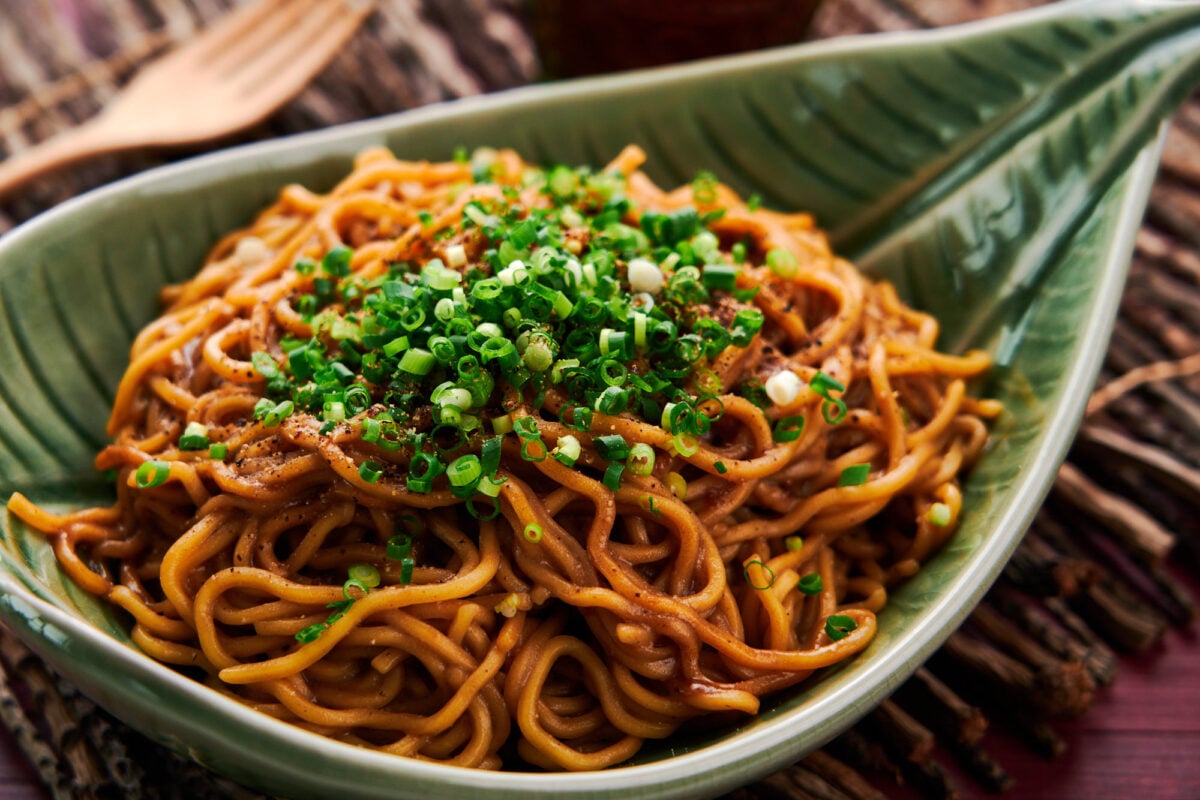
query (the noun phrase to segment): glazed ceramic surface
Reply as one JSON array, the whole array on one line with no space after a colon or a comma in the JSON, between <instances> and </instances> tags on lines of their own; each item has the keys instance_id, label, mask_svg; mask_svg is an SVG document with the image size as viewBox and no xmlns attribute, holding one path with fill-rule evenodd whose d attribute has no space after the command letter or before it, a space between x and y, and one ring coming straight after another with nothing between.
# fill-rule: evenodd
<instances>
[{"instance_id":1,"label":"glazed ceramic surface","mask_svg":"<svg viewBox=\"0 0 1200 800\"><path fill-rule=\"evenodd\" d=\"M580 775L489 774L393 757L342 745L267 718L148 659L130 642L124 620L64 579L42 537L0 512L0 615L10 628L102 705L154 738L239 781L285 797L398 798L658 798L711 796L770 772L829 739L879 702L949 635L994 579L1039 505L1068 446L1101 360L1156 163L1161 122L1196 79L1200 6L1194 2L1100 2L1088 0L938 32L846 39L657 71L527 89L207 156L140 176L68 203L0 240L0 498L17 489L54 510L109 503L113 495L90 466L134 333L156 315L159 287L191 276L219 235L246 223L290 181L323 190L348 171L355 152L382 143L404 158L446 159L455 145L515 146L528 160L603 164L630 141L647 149L649 174L668 187L688 181L701 167L774 208L812 210L839 250L942 320L944 347L987 347L999 364L979 392L1001 399L1007 408L985 457L968 480L961 530L915 577L893 594L871 648L847 664L765 702L763 712L734 726L688 733L648 745L632 766Z\"/></svg>"}]
</instances>

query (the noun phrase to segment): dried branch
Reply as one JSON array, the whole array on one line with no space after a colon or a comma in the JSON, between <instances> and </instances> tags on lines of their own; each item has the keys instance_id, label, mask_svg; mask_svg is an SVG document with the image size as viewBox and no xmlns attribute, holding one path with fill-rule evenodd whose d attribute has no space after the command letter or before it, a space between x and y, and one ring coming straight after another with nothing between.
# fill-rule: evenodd
<instances>
[{"instance_id":1,"label":"dried branch","mask_svg":"<svg viewBox=\"0 0 1200 800\"><path fill-rule=\"evenodd\" d=\"M1003 617L991 606L984 602L971 614L970 623L972 627L1005 652L1034 670L1034 688L1032 699L1046 715L1053 717L1077 717L1086 712L1093 699L1095 684L1082 662L1061 660L1029 637L1017 626Z\"/></svg>"},{"instance_id":2,"label":"dried branch","mask_svg":"<svg viewBox=\"0 0 1200 800\"><path fill-rule=\"evenodd\" d=\"M1104 491L1069 462L1061 466L1053 490L1080 511L1092 517L1133 551L1145 557L1147 561L1160 561L1167 555L1174 543L1174 537L1145 512L1128 501Z\"/></svg>"},{"instance_id":3,"label":"dried branch","mask_svg":"<svg viewBox=\"0 0 1200 800\"><path fill-rule=\"evenodd\" d=\"M1127 435L1109 428L1085 423L1080 430L1074 446L1075 450L1088 455L1094 460L1114 459L1141 472L1150 474L1184 502L1200 508L1200 470L1188 466L1164 449L1138 441Z\"/></svg>"},{"instance_id":4,"label":"dried branch","mask_svg":"<svg viewBox=\"0 0 1200 800\"><path fill-rule=\"evenodd\" d=\"M869 783L866 779L855 770L822 750L818 750L804 758L800 763L832 784L838 787L848 795L856 800L886 800L886 796Z\"/></svg>"},{"instance_id":5,"label":"dried branch","mask_svg":"<svg viewBox=\"0 0 1200 800\"><path fill-rule=\"evenodd\" d=\"M1086 640L1074 633L1062 621L1057 621L1041 606L1022 599L1015 590L1001 584L988 595L988 600L999 612L1019 626L1027 634L1064 661L1076 661L1083 664L1095 683L1101 686L1110 685L1116 676L1116 657L1112 650L1097 637L1073 614L1076 629L1084 627L1091 639Z\"/></svg>"},{"instance_id":6,"label":"dried branch","mask_svg":"<svg viewBox=\"0 0 1200 800\"><path fill-rule=\"evenodd\" d=\"M977 744L983 737L987 729L987 720L980 709L968 703L926 668L922 667L893 696L903 709L918 719L946 741L969 745Z\"/></svg>"}]
</instances>

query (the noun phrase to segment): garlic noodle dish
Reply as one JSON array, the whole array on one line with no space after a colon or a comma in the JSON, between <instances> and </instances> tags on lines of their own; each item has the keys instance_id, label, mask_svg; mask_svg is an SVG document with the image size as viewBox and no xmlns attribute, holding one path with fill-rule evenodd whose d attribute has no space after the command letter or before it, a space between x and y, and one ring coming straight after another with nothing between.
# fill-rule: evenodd
<instances>
[{"instance_id":1,"label":"garlic noodle dish","mask_svg":"<svg viewBox=\"0 0 1200 800\"><path fill-rule=\"evenodd\" d=\"M137 645L262 712L341 741L400 755L471 767L588 770L616 765L699 716L755 714L764 697L858 653L870 643L889 591L952 535L961 511L960 477L981 454L999 403L968 396L966 383L991 366L984 352L949 355L935 350L938 324L834 254L808 214L769 211L702 172L688 185L666 192L639 171L645 154L631 145L604 169L534 168L513 152L481 149L445 163L405 162L380 149L362 153L350 175L326 195L291 185L250 226L219 241L194 279L162 290L163 314L138 334L114 401L107 445L95 461L115 482L116 504L57 516L15 493L8 508L49 539L61 566L78 585L128 612Z\"/></svg>"}]
</instances>

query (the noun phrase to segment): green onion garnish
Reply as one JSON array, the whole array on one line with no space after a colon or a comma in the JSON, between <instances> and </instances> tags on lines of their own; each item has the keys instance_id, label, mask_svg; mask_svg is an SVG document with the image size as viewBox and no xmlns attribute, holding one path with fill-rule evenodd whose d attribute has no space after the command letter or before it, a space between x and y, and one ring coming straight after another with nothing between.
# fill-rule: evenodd
<instances>
[{"instance_id":1,"label":"green onion garnish","mask_svg":"<svg viewBox=\"0 0 1200 800\"><path fill-rule=\"evenodd\" d=\"M364 563L360 563L351 566L348 570L348 574L349 578L364 585L369 589L379 587L381 580L381 576L379 571L375 566Z\"/></svg>"},{"instance_id":2,"label":"green onion garnish","mask_svg":"<svg viewBox=\"0 0 1200 800\"><path fill-rule=\"evenodd\" d=\"M496 478L485 474L480 479L478 484L475 488L478 493L491 498L498 498L503 484L509 480L505 477Z\"/></svg>"},{"instance_id":3,"label":"green onion garnish","mask_svg":"<svg viewBox=\"0 0 1200 800\"><path fill-rule=\"evenodd\" d=\"M485 438L481 446L480 461L483 476L494 476L500 464L500 460L502 452L502 437L498 436Z\"/></svg>"},{"instance_id":4,"label":"green onion garnish","mask_svg":"<svg viewBox=\"0 0 1200 800\"><path fill-rule=\"evenodd\" d=\"M382 475L383 471L381 466L375 462L368 460L361 464L358 471L360 478L369 483L376 483Z\"/></svg>"},{"instance_id":5,"label":"green onion garnish","mask_svg":"<svg viewBox=\"0 0 1200 800\"><path fill-rule=\"evenodd\" d=\"M513 419L513 428L520 438L524 440L540 438L541 434L536 421L532 416L524 416Z\"/></svg>"},{"instance_id":6,"label":"green onion garnish","mask_svg":"<svg viewBox=\"0 0 1200 800\"><path fill-rule=\"evenodd\" d=\"M785 545L788 551L797 552L802 550L804 545L802 537L795 535L785 537Z\"/></svg>"},{"instance_id":7,"label":"green onion garnish","mask_svg":"<svg viewBox=\"0 0 1200 800\"><path fill-rule=\"evenodd\" d=\"M401 570L399 582L402 585L409 585L412 581L415 562L411 556L406 556L401 559Z\"/></svg>"},{"instance_id":8,"label":"green onion garnish","mask_svg":"<svg viewBox=\"0 0 1200 800\"><path fill-rule=\"evenodd\" d=\"M798 271L798 261L791 251L780 248L769 250L766 256L766 264L774 274L782 278L789 279L794 278Z\"/></svg>"},{"instance_id":9,"label":"green onion garnish","mask_svg":"<svg viewBox=\"0 0 1200 800\"><path fill-rule=\"evenodd\" d=\"M324 623L316 623L302 629L295 634L295 639L303 644L311 643L320 637L324 630L328 629L328 624Z\"/></svg>"},{"instance_id":10,"label":"green onion garnish","mask_svg":"<svg viewBox=\"0 0 1200 800\"><path fill-rule=\"evenodd\" d=\"M740 271L736 266L721 264L711 264L704 267L702 275L702 280L705 287L710 290L732 291L736 285L736 277Z\"/></svg>"},{"instance_id":11,"label":"green onion garnish","mask_svg":"<svg viewBox=\"0 0 1200 800\"><path fill-rule=\"evenodd\" d=\"M931 505L926 514L926 519L932 524L939 527L943 527L949 524L951 520L951 509L947 504L939 502Z\"/></svg>"},{"instance_id":12,"label":"green onion garnish","mask_svg":"<svg viewBox=\"0 0 1200 800\"><path fill-rule=\"evenodd\" d=\"M482 499L478 497L469 498L464 504L469 515L478 520L487 521L497 518L501 512L501 508L500 504L496 498L485 493L480 492L486 496ZM481 481L481 488L484 483L490 480L485 476ZM486 504L486 510L480 510L480 504Z\"/></svg>"},{"instance_id":13,"label":"green onion garnish","mask_svg":"<svg viewBox=\"0 0 1200 800\"><path fill-rule=\"evenodd\" d=\"M717 194L716 190L717 180L715 176L710 171L702 171L698 172L692 182L691 186L694 200L698 203L705 205L715 203L717 199Z\"/></svg>"},{"instance_id":14,"label":"green onion garnish","mask_svg":"<svg viewBox=\"0 0 1200 800\"><path fill-rule=\"evenodd\" d=\"M636 215L624 197L626 178L560 167L523 173L521 187L540 191L550 207L519 202L520 190L501 184L501 197L472 199L464 205L462 222L438 229L435 208L420 209L419 246L371 277L354 273L355 252L344 244L333 247L317 263L301 258L292 263L297 291L288 301L312 331L305 339L285 335L279 352L250 354L263 397L254 407L254 418L270 429L294 413L319 422L321 436L352 430L373 449L413 453L406 467L402 458L359 466L363 480L378 480L385 470L415 493L430 493L449 462L448 488L480 519L499 512L500 437L517 430L524 459L537 462L549 455L574 467L582 457L582 437L560 436L552 454L540 436L541 419L513 420L518 408L541 408L550 391L562 402L557 421L576 431L590 432L594 413L661 422L673 439L667 453L694 456L724 410L721 395L732 390L754 399L763 393L761 384L725 387L712 366L728 347L749 347L766 322L760 309L740 307L730 320L695 313L696 306L732 293L732 303L752 303L756 289L737 289L738 276L759 246L747 237L733 244L731 260L710 225L723 214L715 177L701 172L692 185L694 205ZM609 462L606 485L619 486L623 468L638 476L653 475L657 450L648 446L633 448L619 438L596 437L596 451ZM208 430L193 425L180 438L179 447L228 455L207 441ZM799 270L797 256L778 248L763 257L773 272L787 276ZM495 153L481 151L467 162L478 180L494 180ZM795 441L803 427L799 417L775 424L776 441ZM844 403L828 395L822 410L828 420L845 415ZM666 478L674 494L686 494L683 478Z\"/></svg>"},{"instance_id":15,"label":"green onion garnish","mask_svg":"<svg viewBox=\"0 0 1200 800\"><path fill-rule=\"evenodd\" d=\"M189 422L179 440L179 450L189 451L201 450L209 446L208 431L207 426L197 421Z\"/></svg>"},{"instance_id":16,"label":"green onion garnish","mask_svg":"<svg viewBox=\"0 0 1200 800\"><path fill-rule=\"evenodd\" d=\"M654 448L646 443L640 442L630 447L627 459L627 466L634 475L647 476L653 472L656 456Z\"/></svg>"},{"instance_id":17,"label":"green onion garnish","mask_svg":"<svg viewBox=\"0 0 1200 800\"><path fill-rule=\"evenodd\" d=\"M285 419L292 414L295 408L293 401L286 400L274 405L264 413L261 420L264 427L277 427Z\"/></svg>"},{"instance_id":18,"label":"green onion garnish","mask_svg":"<svg viewBox=\"0 0 1200 800\"><path fill-rule=\"evenodd\" d=\"M800 437L803 431L805 423L805 417L802 415L792 415L780 419L776 424L773 433L773 437L775 442L784 443L794 441Z\"/></svg>"},{"instance_id":19,"label":"green onion garnish","mask_svg":"<svg viewBox=\"0 0 1200 800\"><path fill-rule=\"evenodd\" d=\"M596 436L593 441L594 446L601 457L610 461L624 460L630 455L630 446L622 435L618 434Z\"/></svg>"},{"instance_id":20,"label":"green onion garnish","mask_svg":"<svg viewBox=\"0 0 1200 800\"><path fill-rule=\"evenodd\" d=\"M561 463L568 467L574 466L582 451L581 443L576 436L568 434L560 437L555 448L552 452L553 457Z\"/></svg>"},{"instance_id":21,"label":"green onion garnish","mask_svg":"<svg viewBox=\"0 0 1200 800\"><path fill-rule=\"evenodd\" d=\"M456 458L447 468L446 473L451 486L460 488L467 487L473 487L478 484L480 478L483 474L483 469L479 457L472 454L468 454Z\"/></svg>"},{"instance_id":22,"label":"green onion garnish","mask_svg":"<svg viewBox=\"0 0 1200 800\"><path fill-rule=\"evenodd\" d=\"M758 559L753 559L745 564L743 569L746 582L751 588L761 591L769 589L774 585L775 579L775 574L772 568L762 561ZM750 567L757 564L761 569L767 573L767 582L761 585L754 582L750 575Z\"/></svg>"},{"instance_id":23,"label":"green onion garnish","mask_svg":"<svg viewBox=\"0 0 1200 800\"><path fill-rule=\"evenodd\" d=\"M590 431L593 415L591 409L583 406L576 406L573 411L572 423L568 426L583 432Z\"/></svg>"},{"instance_id":24,"label":"green onion garnish","mask_svg":"<svg viewBox=\"0 0 1200 800\"><path fill-rule=\"evenodd\" d=\"M264 378L269 379L280 378L281 372L278 363L268 353L262 352L254 352L251 357L251 362L256 372Z\"/></svg>"},{"instance_id":25,"label":"green onion garnish","mask_svg":"<svg viewBox=\"0 0 1200 800\"><path fill-rule=\"evenodd\" d=\"M809 573L801 577L798 583L798 588L804 595L814 595L820 593L823 589L823 582L820 573Z\"/></svg>"},{"instance_id":26,"label":"green onion garnish","mask_svg":"<svg viewBox=\"0 0 1200 800\"><path fill-rule=\"evenodd\" d=\"M618 462L613 462L607 467L602 480L603 484L612 491L615 492L620 488L621 477L625 467L624 463Z\"/></svg>"},{"instance_id":27,"label":"green onion garnish","mask_svg":"<svg viewBox=\"0 0 1200 800\"><path fill-rule=\"evenodd\" d=\"M409 467L409 476L407 480L407 486L410 491L421 493L431 492L433 480L444 471L444 467L437 457L425 452L417 452L412 457Z\"/></svg>"},{"instance_id":28,"label":"green onion garnish","mask_svg":"<svg viewBox=\"0 0 1200 800\"><path fill-rule=\"evenodd\" d=\"M403 372L419 376L425 376L432 370L436 362L433 354L426 350L419 348L415 348L405 351L397 367Z\"/></svg>"},{"instance_id":29,"label":"green onion garnish","mask_svg":"<svg viewBox=\"0 0 1200 800\"><path fill-rule=\"evenodd\" d=\"M606 415L616 415L626 410L628 406L628 390L615 386L608 386L599 396L595 403L595 410Z\"/></svg>"},{"instance_id":30,"label":"green onion garnish","mask_svg":"<svg viewBox=\"0 0 1200 800\"><path fill-rule=\"evenodd\" d=\"M826 619L825 631L830 640L837 641L844 638L857 628L857 624L853 618L845 615L832 615Z\"/></svg>"},{"instance_id":31,"label":"green onion garnish","mask_svg":"<svg viewBox=\"0 0 1200 800\"><path fill-rule=\"evenodd\" d=\"M410 555L413 543L411 535L405 534L397 534L388 540L386 546L386 554L388 559L399 561Z\"/></svg>"},{"instance_id":32,"label":"green onion garnish","mask_svg":"<svg viewBox=\"0 0 1200 800\"><path fill-rule=\"evenodd\" d=\"M343 245L338 245L327 252L321 263L321 268L324 273L336 277L343 277L350 274L350 264L353 253L351 249Z\"/></svg>"},{"instance_id":33,"label":"green onion garnish","mask_svg":"<svg viewBox=\"0 0 1200 800\"><path fill-rule=\"evenodd\" d=\"M139 488L153 488L161 485L166 482L170 474L170 462L155 460L151 460L142 463L135 472L135 485Z\"/></svg>"},{"instance_id":34,"label":"green onion garnish","mask_svg":"<svg viewBox=\"0 0 1200 800\"><path fill-rule=\"evenodd\" d=\"M523 439L521 446L521 455L524 460L535 462L539 462L544 461L548 453L548 450L544 442L539 438Z\"/></svg>"},{"instance_id":35,"label":"green onion garnish","mask_svg":"<svg viewBox=\"0 0 1200 800\"><path fill-rule=\"evenodd\" d=\"M728 471L727 466L721 461L714 461L714 468L718 474L725 475Z\"/></svg>"},{"instance_id":36,"label":"green onion garnish","mask_svg":"<svg viewBox=\"0 0 1200 800\"><path fill-rule=\"evenodd\" d=\"M855 464L843 469L840 475L837 487L856 486L866 484L870 470L870 464Z\"/></svg>"},{"instance_id":37,"label":"green onion garnish","mask_svg":"<svg viewBox=\"0 0 1200 800\"><path fill-rule=\"evenodd\" d=\"M831 391L845 392L845 386L819 370L810 382L810 388L819 395L823 397L825 401L822 405L822 415L829 424L839 424L847 414L847 406L841 398L834 398L830 395ZM831 407L836 410L831 412Z\"/></svg>"},{"instance_id":38,"label":"green onion garnish","mask_svg":"<svg viewBox=\"0 0 1200 800\"><path fill-rule=\"evenodd\" d=\"M543 529L539 524L531 522L526 525L523 531L523 535L526 540L532 543L540 542L544 534Z\"/></svg>"},{"instance_id":39,"label":"green onion garnish","mask_svg":"<svg viewBox=\"0 0 1200 800\"><path fill-rule=\"evenodd\" d=\"M343 585L343 595L346 600L353 601L360 598L356 598L351 591L353 589L358 589L364 597L369 593L371 588L363 579L349 576ZM376 571L376 579L379 575Z\"/></svg>"},{"instance_id":40,"label":"green onion garnish","mask_svg":"<svg viewBox=\"0 0 1200 800\"><path fill-rule=\"evenodd\" d=\"M224 443L214 443L209 446L209 458L216 460L224 460L228 453L228 445Z\"/></svg>"},{"instance_id":41,"label":"green onion garnish","mask_svg":"<svg viewBox=\"0 0 1200 800\"><path fill-rule=\"evenodd\" d=\"M686 458L694 455L699 452L700 443L698 438L689 434L679 433L674 436L672 440L672 447L678 454Z\"/></svg>"},{"instance_id":42,"label":"green onion garnish","mask_svg":"<svg viewBox=\"0 0 1200 800\"><path fill-rule=\"evenodd\" d=\"M763 326L765 319L761 311L754 309L744 309L736 313L733 321L733 325L730 334L732 344L738 347L747 347Z\"/></svg>"}]
</instances>

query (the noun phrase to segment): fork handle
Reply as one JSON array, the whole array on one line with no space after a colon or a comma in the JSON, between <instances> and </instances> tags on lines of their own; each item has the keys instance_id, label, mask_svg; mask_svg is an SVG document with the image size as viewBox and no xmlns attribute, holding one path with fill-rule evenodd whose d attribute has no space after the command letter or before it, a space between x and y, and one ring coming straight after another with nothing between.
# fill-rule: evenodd
<instances>
[{"instance_id":1,"label":"fork handle","mask_svg":"<svg viewBox=\"0 0 1200 800\"><path fill-rule=\"evenodd\" d=\"M120 149L120 145L104 135L103 129L94 120L61 133L0 163L0 199L14 190L43 175L73 163L98 155Z\"/></svg>"}]
</instances>

